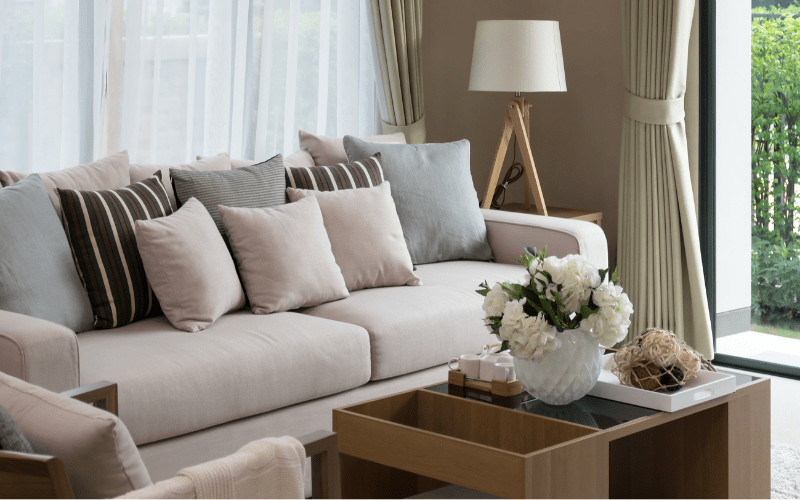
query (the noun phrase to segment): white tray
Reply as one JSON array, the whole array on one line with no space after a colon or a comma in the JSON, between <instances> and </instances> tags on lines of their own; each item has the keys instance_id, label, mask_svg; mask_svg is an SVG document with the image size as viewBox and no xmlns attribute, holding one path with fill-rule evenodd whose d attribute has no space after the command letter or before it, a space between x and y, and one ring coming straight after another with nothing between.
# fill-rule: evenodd
<instances>
[{"instance_id":1,"label":"white tray","mask_svg":"<svg viewBox=\"0 0 800 500\"><path fill-rule=\"evenodd\" d=\"M701 370L696 378L686 383L684 387L674 393L655 392L622 385L619 380L611 371L613 360L613 354L605 354L603 358L602 369L597 383L588 395L667 412L674 412L736 391L736 381L733 375Z\"/></svg>"}]
</instances>

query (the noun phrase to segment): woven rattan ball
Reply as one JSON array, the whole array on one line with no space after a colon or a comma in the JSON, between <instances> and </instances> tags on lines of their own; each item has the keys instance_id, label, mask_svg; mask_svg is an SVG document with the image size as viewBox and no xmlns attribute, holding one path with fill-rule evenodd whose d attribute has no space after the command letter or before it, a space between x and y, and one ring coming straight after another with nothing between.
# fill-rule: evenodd
<instances>
[{"instance_id":1,"label":"woven rattan ball","mask_svg":"<svg viewBox=\"0 0 800 500\"><path fill-rule=\"evenodd\" d=\"M661 384L660 380L662 376L662 370L653 363L649 362L645 364L639 364L632 367L632 375L630 381L632 386L651 391L661 388Z\"/></svg>"}]
</instances>

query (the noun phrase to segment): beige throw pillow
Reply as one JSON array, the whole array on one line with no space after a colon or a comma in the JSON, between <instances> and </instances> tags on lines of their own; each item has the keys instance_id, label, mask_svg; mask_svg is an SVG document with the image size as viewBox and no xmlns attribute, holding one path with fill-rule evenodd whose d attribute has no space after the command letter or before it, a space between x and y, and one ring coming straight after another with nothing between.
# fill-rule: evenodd
<instances>
[{"instance_id":1,"label":"beige throw pillow","mask_svg":"<svg viewBox=\"0 0 800 500\"><path fill-rule=\"evenodd\" d=\"M205 329L227 312L240 309L245 304L245 297L231 256L212 218L202 203L191 197L178 211L169 216L148 220L138 220L135 224L136 241L148 280L166 317L175 328L190 332L196 332Z\"/></svg>"},{"instance_id":2,"label":"beige throw pillow","mask_svg":"<svg viewBox=\"0 0 800 500\"><path fill-rule=\"evenodd\" d=\"M309 152L316 166L328 166L340 163L348 163L348 159L347 154L344 148L342 137L335 137L319 136L300 130L299 133L299 141L300 149ZM389 143L406 144L406 140L403 132L398 132L393 134L365 137L361 140L374 143Z\"/></svg>"},{"instance_id":3,"label":"beige throw pillow","mask_svg":"<svg viewBox=\"0 0 800 500\"><path fill-rule=\"evenodd\" d=\"M130 165L130 174L132 183L138 182L152 176L157 171L161 172L161 177L173 210L177 209L176 199L170 174L170 168L192 171L207 171L232 170L232 163L227 153L221 153L215 156L200 158L195 162L176 165L140 164L134 164Z\"/></svg>"},{"instance_id":4,"label":"beige throw pillow","mask_svg":"<svg viewBox=\"0 0 800 500\"><path fill-rule=\"evenodd\" d=\"M35 453L54 456L62 461L75 494L76 498L112 498L153 484L137 448L127 428L117 416L83 402L68 398L0 372L0 405L7 410L31 445Z\"/></svg>"},{"instance_id":5,"label":"beige throw pillow","mask_svg":"<svg viewBox=\"0 0 800 500\"><path fill-rule=\"evenodd\" d=\"M389 182L385 182L373 188L351 189L325 192L287 188L288 197L293 203L313 196L319 204L334 256L340 268L349 291L375 287L407 285L421 285L420 279L413 273L413 266L392 196Z\"/></svg>"},{"instance_id":6,"label":"beige throw pillow","mask_svg":"<svg viewBox=\"0 0 800 500\"><path fill-rule=\"evenodd\" d=\"M293 153L287 157L283 158L283 163L285 167L299 168L300 167L315 167L313 159L309 153L301 149ZM231 167L233 169L254 165L258 163L257 161L244 159L230 159ZM201 155L196 155L197 160L208 158ZM228 153L220 153L220 155L228 156ZM2 181L1 176L0 181Z\"/></svg>"},{"instance_id":7,"label":"beige throw pillow","mask_svg":"<svg viewBox=\"0 0 800 500\"><path fill-rule=\"evenodd\" d=\"M229 235L230 240L253 312L258 315L316 305L349 296L345 281L334 257L318 203L313 197L298 202L271 208L248 208L218 207Z\"/></svg>"},{"instance_id":8,"label":"beige throw pillow","mask_svg":"<svg viewBox=\"0 0 800 500\"><path fill-rule=\"evenodd\" d=\"M55 191L56 188L85 191L116 189L122 188L131 184L129 159L127 151L122 151L105 158L86 164L71 167L56 171L39 174L50 198L60 217L61 215L61 207L59 198ZM5 172L0 171L0 186L5 187L27 177L27 173Z\"/></svg>"}]
</instances>

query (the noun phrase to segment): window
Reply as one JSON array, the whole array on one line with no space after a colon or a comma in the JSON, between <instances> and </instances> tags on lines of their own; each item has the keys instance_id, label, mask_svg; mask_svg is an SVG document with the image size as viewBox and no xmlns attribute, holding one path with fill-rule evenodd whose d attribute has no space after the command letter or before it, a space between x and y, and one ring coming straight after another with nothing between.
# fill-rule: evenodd
<instances>
[{"instance_id":1,"label":"window","mask_svg":"<svg viewBox=\"0 0 800 500\"><path fill-rule=\"evenodd\" d=\"M363 0L0 0L0 159L3 169L34 172L60 169L127 148L132 163L175 163L193 160L196 154L215 154L223 150L238 158L264 159L277 153L290 154L298 148L297 129L325 135L374 135L379 128L368 12Z\"/></svg>"},{"instance_id":2,"label":"window","mask_svg":"<svg viewBox=\"0 0 800 500\"><path fill-rule=\"evenodd\" d=\"M796 0L736 0L717 4L712 27L714 34L706 48L705 61L716 63L706 91L715 93L716 106L707 108L707 116L716 123L707 123L713 157L705 166L715 162L715 192L710 194L716 214L710 240L716 246L714 263L709 271L715 279L708 292L714 294L717 312L715 329L717 362L792 376L800 376L800 242L798 235L800 220L800 130L800 8Z\"/></svg>"}]
</instances>

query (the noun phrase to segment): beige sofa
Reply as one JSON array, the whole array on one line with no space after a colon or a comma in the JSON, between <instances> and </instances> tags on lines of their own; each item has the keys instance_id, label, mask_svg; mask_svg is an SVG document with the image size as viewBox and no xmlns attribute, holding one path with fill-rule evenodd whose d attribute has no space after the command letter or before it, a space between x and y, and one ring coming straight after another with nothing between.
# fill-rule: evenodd
<instances>
[{"instance_id":1,"label":"beige sofa","mask_svg":"<svg viewBox=\"0 0 800 500\"><path fill-rule=\"evenodd\" d=\"M61 325L0 310L0 371L57 392L107 379L119 385L119 415L132 434L154 482L171 477L181 468L231 454L248 442L265 436L302 435L318 429L331 429L331 409L384 395L445 380L447 359L466 352L477 352L491 339L482 323L481 297L474 292L481 281L519 280L524 270L513 262L524 246L547 247L549 255L584 254L597 267L607 267L607 241L600 227L586 222L485 210L484 217L496 263L459 261L417 266L423 286L368 289L353 292L349 298L302 310L258 316L244 310L224 316L206 330L194 334L174 329L162 315L112 330L99 330L76 334Z\"/></svg>"}]
</instances>

